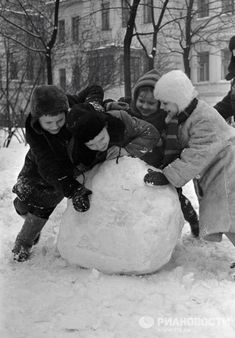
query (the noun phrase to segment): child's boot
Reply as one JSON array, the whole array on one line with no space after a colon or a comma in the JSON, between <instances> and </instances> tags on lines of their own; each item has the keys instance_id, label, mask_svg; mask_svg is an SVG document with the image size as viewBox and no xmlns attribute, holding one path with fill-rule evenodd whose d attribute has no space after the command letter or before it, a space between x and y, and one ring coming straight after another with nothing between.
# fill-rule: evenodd
<instances>
[{"instance_id":1,"label":"child's boot","mask_svg":"<svg viewBox=\"0 0 235 338\"><path fill-rule=\"evenodd\" d=\"M191 231L195 238L199 236L199 222L197 214L193 207L191 203L186 196L183 195L182 190L183 189L178 189L179 198L181 205L182 212L185 219L189 224L191 229Z\"/></svg>"},{"instance_id":2,"label":"child's boot","mask_svg":"<svg viewBox=\"0 0 235 338\"><path fill-rule=\"evenodd\" d=\"M17 236L16 239L14 247L12 251L14 255L14 257L13 255L14 260L21 262L26 260L29 258L30 254L31 247L38 242L40 235L40 233L43 227L47 221L47 219L41 218L30 213L27 213L24 224L23 225L21 230Z\"/></svg>"}]
</instances>

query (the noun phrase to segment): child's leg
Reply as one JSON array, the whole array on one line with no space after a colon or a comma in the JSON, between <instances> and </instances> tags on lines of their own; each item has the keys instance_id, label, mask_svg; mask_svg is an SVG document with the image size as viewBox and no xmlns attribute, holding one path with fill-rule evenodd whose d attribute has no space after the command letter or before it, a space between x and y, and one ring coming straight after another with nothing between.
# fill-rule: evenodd
<instances>
[{"instance_id":1,"label":"child's leg","mask_svg":"<svg viewBox=\"0 0 235 338\"><path fill-rule=\"evenodd\" d=\"M199 235L199 223L197 214L193 207L191 203L186 196L184 196L182 192L182 188L178 188L177 190L179 197L180 202L182 211L185 219L189 224L190 225L192 234L196 237L200 236Z\"/></svg>"},{"instance_id":2,"label":"child's leg","mask_svg":"<svg viewBox=\"0 0 235 338\"><path fill-rule=\"evenodd\" d=\"M34 215L30 213L27 213L24 223L21 229L16 238L14 247L12 251L14 255L14 260L20 261L24 261L27 260L30 254L30 250L33 245L39 236L42 229L46 223L48 219L44 219Z\"/></svg>"},{"instance_id":3,"label":"child's leg","mask_svg":"<svg viewBox=\"0 0 235 338\"><path fill-rule=\"evenodd\" d=\"M20 261L24 261L28 259L31 247L38 242L40 235L42 229L46 223L49 217L57 205L63 198L62 192L56 190L40 178L36 180L33 178L21 177L13 188L13 192L17 193L17 198L15 199L14 204L16 211L20 214L26 213L25 217L25 221L21 229L16 238L13 250L15 260Z\"/></svg>"}]
</instances>

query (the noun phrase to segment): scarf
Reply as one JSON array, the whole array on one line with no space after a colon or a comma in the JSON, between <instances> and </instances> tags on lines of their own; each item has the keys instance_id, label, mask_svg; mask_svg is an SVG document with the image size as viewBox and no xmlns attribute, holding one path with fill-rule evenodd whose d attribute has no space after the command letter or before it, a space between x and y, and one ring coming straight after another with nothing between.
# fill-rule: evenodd
<instances>
[{"instance_id":1,"label":"scarf","mask_svg":"<svg viewBox=\"0 0 235 338\"><path fill-rule=\"evenodd\" d=\"M186 109L174 118L167 124L166 129L166 136L164 144L164 152L163 163L161 167L162 168L166 167L169 163L173 162L176 158L178 158L182 150L183 150L178 139L178 129L179 125L186 121L196 107L198 102L198 98L194 98Z\"/></svg>"}]
</instances>

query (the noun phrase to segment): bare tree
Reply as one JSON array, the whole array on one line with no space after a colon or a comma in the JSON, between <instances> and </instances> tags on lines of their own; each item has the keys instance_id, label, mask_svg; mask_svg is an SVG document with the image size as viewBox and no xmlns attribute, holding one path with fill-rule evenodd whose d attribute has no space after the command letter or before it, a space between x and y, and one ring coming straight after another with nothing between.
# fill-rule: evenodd
<instances>
[{"instance_id":1,"label":"bare tree","mask_svg":"<svg viewBox=\"0 0 235 338\"><path fill-rule=\"evenodd\" d=\"M186 74L191 78L191 63L192 49L197 50L197 46L199 46L203 43L207 45L213 45L225 40L223 33L234 27L234 22L229 20L227 14L231 13L229 9L223 8L224 3L214 0L209 0L201 5L200 7L198 1L194 0L185 0L181 2L178 12L169 11L170 16L175 20L174 33L166 34L166 40L174 40L180 48L173 48L169 46L171 52L182 54L184 67ZM222 33L223 35L221 40Z\"/></svg>"},{"instance_id":2,"label":"bare tree","mask_svg":"<svg viewBox=\"0 0 235 338\"><path fill-rule=\"evenodd\" d=\"M1 59L4 63L5 67L4 80L1 81L0 92L1 103L0 110L0 129L5 130L6 137L3 141L3 147L8 147L14 135L18 140L19 142L23 142L22 135L24 136L24 126L25 118L30 98L32 91L37 83L43 69L38 68L33 81L28 82L28 69L13 68L11 52L12 53L11 42L4 37L3 44L4 48L1 52ZM23 58L25 57L22 55L20 56ZM18 58L20 57L18 54Z\"/></svg>"},{"instance_id":3,"label":"bare tree","mask_svg":"<svg viewBox=\"0 0 235 338\"><path fill-rule=\"evenodd\" d=\"M0 17L0 35L10 40L24 48L34 53L43 54L46 60L47 74L47 80L48 84L53 84L52 67L52 51L56 41L58 26L58 17L60 0L57 0L49 2L47 0L47 6L45 0L37 0L39 1L31 0L15 0L6 2L6 1L1 0ZM53 17L53 21L51 21L51 17Z\"/></svg>"},{"instance_id":4,"label":"bare tree","mask_svg":"<svg viewBox=\"0 0 235 338\"><path fill-rule=\"evenodd\" d=\"M131 85L130 62L130 49L133 37L134 38L135 36L138 40L140 45L143 49L145 53L146 57L148 61L148 70L153 69L156 65L156 63L160 64L161 60L155 60L157 53L159 56L162 54L157 52L157 42L158 34L168 25L173 23L171 17L169 20L165 18L165 13L169 6L169 0L162 0L156 5L153 0L148 3L140 6L140 1L133 1L132 5L129 5L129 12L130 10L129 19L127 25L126 33L124 39L124 59L125 65L124 69L125 75L125 95L130 98L131 92ZM150 10L151 14L151 23L153 29L146 32L143 32L138 29L138 21L136 17L138 9L143 7ZM151 52L148 46L151 39ZM156 8L158 11L158 16L156 20ZM146 43L146 38L148 39L148 43Z\"/></svg>"}]
</instances>

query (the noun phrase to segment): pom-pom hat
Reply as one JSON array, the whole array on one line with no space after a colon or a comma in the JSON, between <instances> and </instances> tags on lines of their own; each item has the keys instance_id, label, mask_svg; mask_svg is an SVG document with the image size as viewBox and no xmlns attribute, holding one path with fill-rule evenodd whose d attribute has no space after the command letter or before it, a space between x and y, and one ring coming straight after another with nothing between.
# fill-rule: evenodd
<instances>
[{"instance_id":1,"label":"pom-pom hat","mask_svg":"<svg viewBox=\"0 0 235 338\"><path fill-rule=\"evenodd\" d=\"M154 69L153 69L146 73L138 79L133 89L133 95L134 101L136 101L139 90L142 87L151 87L154 89L156 82L159 80L160 76L158 72Z\"/></svg>"},{"instance_id":2,"label":"pom-pom hat","mask_svg":"<svg viewBox=\"0 0 235 338\"><path fill-rule=\"evenodd\" d=\"M43 85L35 87L35 88L32 94L30 104L32 118L37 119L44 115L50 115L54 116L62 112L67 112L69 108L69 105L67 97L63 90L58 87L54 85Z\"/></svg>"},{"instance_id":3,"label":"pom-pom hat","mask_svg":"<svg viewBox=\"0 0 235 338\"><path fill-rule=\"evenodd\" d=\"M179 112L183 111L198 94L193 85L191 81L183 71L179 70L172 70L161 77L158 81L155 86L154 93L155 98L160 101L174 103L178 106Z\"/></svg>"}]
</instances>

